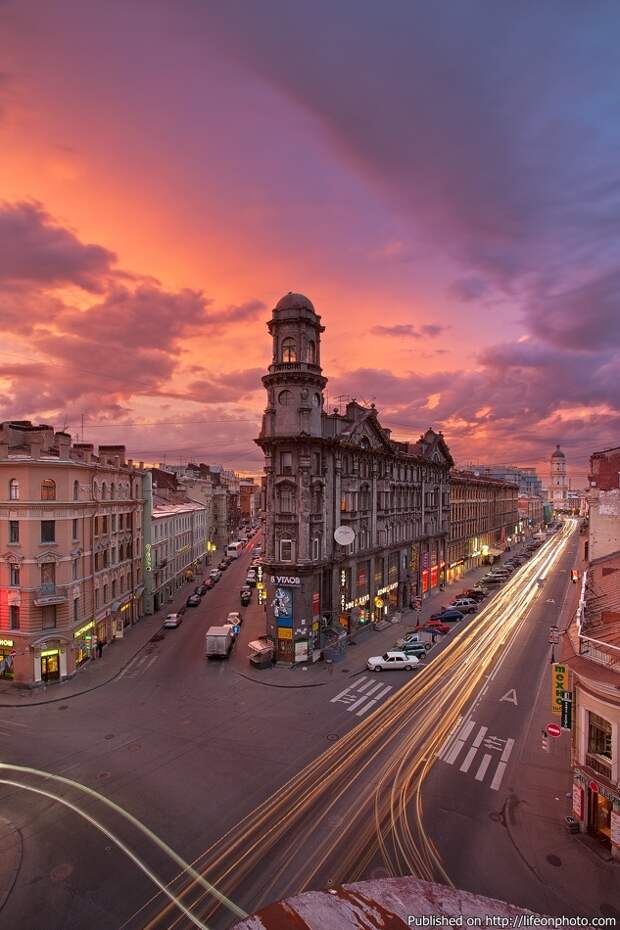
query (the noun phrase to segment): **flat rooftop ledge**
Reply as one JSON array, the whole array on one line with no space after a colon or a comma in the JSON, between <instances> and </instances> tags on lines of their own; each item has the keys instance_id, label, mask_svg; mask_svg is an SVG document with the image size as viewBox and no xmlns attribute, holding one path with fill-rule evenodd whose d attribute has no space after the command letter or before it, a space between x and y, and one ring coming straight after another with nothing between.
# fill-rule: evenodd
<instances>
[{"instance_id":1,"label":"flat rooftop ledge","mask_svg":"<svg viewBox=\"0 0 620 930\"><path fill-rule=\"evenodd\" d=\"M328 891L312 891L269 905L234 926L233 930L370 930L401 930L408 927L425 927L430 930L434 927L491 927L492 923L489 918L532 914L533 912L507 903L450 887L409 877L401 877L342 885ZM475 923L467 918L480 918Z\"/></svg>"}]
</instances>

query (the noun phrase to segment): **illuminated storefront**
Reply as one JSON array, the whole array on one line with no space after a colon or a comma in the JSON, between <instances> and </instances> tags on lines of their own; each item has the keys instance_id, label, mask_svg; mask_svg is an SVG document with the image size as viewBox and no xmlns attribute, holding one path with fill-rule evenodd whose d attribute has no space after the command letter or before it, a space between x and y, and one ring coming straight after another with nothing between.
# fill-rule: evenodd
<instances>
[{"instance_id":1,"label":"illuminated storefront","mask_svg":"<svg viewBox=\"0 0 620 930\"><path fill-rule=\"evenodd\" d=\"M9 638L0 638L0 678L10 680L14 679L15 669L14 671L15 644L14 640Z\"/></svg>"},{"instance_id":2,"label":"illuminated storefront","mask_svg":"<svg viewBox=\"0 0 620 930\"><path fill-rule=\"evenodd\" d=\"M94 620L92 620L73 632L74 644L74 662L76 668L84 664L87 660L91 658L93 645L92 640L95 625Z\"/></svg>"}]
</instances>

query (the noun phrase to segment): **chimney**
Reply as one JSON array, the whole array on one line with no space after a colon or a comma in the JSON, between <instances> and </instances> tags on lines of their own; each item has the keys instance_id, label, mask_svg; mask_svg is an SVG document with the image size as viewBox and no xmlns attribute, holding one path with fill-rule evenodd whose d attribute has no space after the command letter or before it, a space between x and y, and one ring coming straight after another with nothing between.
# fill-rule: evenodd
<instances>
[{"instance_id":1,"label":"chimney","mask_svg":"<svg viewBox=\"0 0 620 930\"><path fill-rule=\"evenodd\" d=\"M145 462L141 461L139 463L139 469L142 470L144 469L144 463Z\"/></svg>"},{"instance_id":2,"label":"chimney","mask_svg":"<svg viewBox=\"0 0 620 930\"><path fill-rule=\"evenodd\" d=\"M110 464L114 464L121 466L125 464L126 447L123 445L99 445L98 449L99 455L105 457L109 465Z\"/></svg>"},{"instance_id":3,"label":"chimney","mask_svg":"<svg viewBox=\"0 0 620 930\"><path fill-rule=\"evenodd\" d=\"M133 468L133 461L132 459L128 459L127 461L127 465L129 468Z\"/></svg>"},{"instance_id":4,"label":"chimney","mask_svg":"<svg viewBox=\"0 0 620 930\"><path fill-rule=\"evenodd\" d=\"M68 459L70 455L71 441L71 435L64 432L57 432L55 435L55 440L60 459Z\"/></svg>"},{"instance_id":5,"label":"chimney","mask_svg":"<svg viewBox=\"0 0 620 930\"><path fill-rule=\"evenodd\" d=\"M82 456L85 463L91 463L93 454L94 446L92 443L75 443L73 448L79 452L80 452Z\"/></svg>"}]
</instances>

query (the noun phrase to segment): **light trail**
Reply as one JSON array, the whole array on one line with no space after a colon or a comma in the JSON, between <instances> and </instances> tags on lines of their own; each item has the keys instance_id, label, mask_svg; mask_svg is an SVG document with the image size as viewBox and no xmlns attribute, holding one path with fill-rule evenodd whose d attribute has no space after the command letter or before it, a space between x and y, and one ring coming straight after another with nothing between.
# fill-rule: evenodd
<instances>
[{"instance_id":1,"label":"light trail","mask_svg":"<svg viewBox=\"0 0 620 930\"><path fill-rule=\"evenodd\" d=\"M187 874L208 893L212 895L236 916L242 918L249 915L223 895L189 864L184 861L178 854L145 825L129 812L94 789L66 777L35 768L0 762L0 771L8 770L57 782L81 792L101 803L126 820L183 870L179 875ZM120 841L113 836L104 826L77 807L59 795L47 793L52 798L75 811L109 836L126 854L131 855ZM148 875L181 910L186 911L181 902L164 888L159 881L143 868ZM0 779L0 783L12 785L41 794L46 793L27 784Z\"/></svg>"},{"instance_id":2,"label":"light trail","mask_svg":"<svg viewBox=\"0 0 620 930\"><path fill-rule=\"evenodd\" d=\"M466 708L473 706L498 670L544 587L538 581L546 578L563 553L577 523L570 520L507 581L490 604L477 613L432 662L340 739L201 854L192 865L222 891L246 895L255 910L270 900L306 890L327 870L333 883L355 880L379 853L390 875L411 874L429 880L449 881L438 852L423 823L422 786L442 747L462 716L464 724L468 718ZM207 920L220 906L190 880L177 893ZM180 928L185 918L175 913L172 904L166 903L144 926L146 930ZM330 822L339 805L344 807L344 817ZM153 899L132 917L138 918Z\"/></svg>"}]
</instances>

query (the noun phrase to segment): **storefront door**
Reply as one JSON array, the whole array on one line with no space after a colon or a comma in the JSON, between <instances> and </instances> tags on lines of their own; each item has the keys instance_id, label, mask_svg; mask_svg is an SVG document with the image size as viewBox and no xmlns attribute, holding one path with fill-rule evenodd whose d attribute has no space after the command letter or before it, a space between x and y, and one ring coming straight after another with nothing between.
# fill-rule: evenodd
<instances>
[{"instance_id":1,"label":"storefront door","mask_svg":"<svg viewBox=\"0 0 620 930\"><path fill-rule=\"evenodd\" d=\"M41 655L41 677L43 681L49 681L58 680L60 676L59 659L59 653L56 652L51 655Z\"/></svg>"},{"instance_id":2,"label":"storefront door","mask_svg":"<svg viewBox=\"0 0 620 930\"><path fill-rule=\"evenodd\" d=\"M611 820L612 802L603 795L589 788L588 793L589 798L588 813L588 830L602 842L611 847Z\"/></svg>"}]
</instances>

